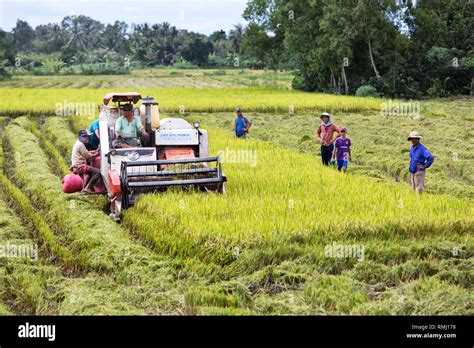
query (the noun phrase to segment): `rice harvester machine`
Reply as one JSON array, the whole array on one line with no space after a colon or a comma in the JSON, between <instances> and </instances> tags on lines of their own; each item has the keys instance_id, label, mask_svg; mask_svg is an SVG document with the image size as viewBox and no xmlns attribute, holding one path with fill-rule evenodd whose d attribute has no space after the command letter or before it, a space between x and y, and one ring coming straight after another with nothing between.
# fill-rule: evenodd
<instances>
[{"instance_id":1,"label":"rice harvester machine","mask_svg":"<svg viewBox=\"0 0 474 348\"><path fill-rule=\"evenodd\" d=\"M100 160L100 169L102 178L110 202L111 216L119 221L121 212L133 205L139 195L145 193L165 191L171 187L182 187L188 190L192 188L202 191L209 192L225 193L225 186L226 178L222 171L222 165L219 157L209 157L208 148L208 132L200 128L199 121L192 125L182 118L164 118L160 120L158 104L153 97L146 97L142 98L140 94L135 92L111 93L104 96L103 105L99 106ZM114 141L116 135L115 130L117 119L123 115L123 107L127 104L132 104L134 116L141 121L149 137L142 136L139 140L141 146L115 148ZM135 106L141 99L141 107Z\"/></svg>"}]
</instances>

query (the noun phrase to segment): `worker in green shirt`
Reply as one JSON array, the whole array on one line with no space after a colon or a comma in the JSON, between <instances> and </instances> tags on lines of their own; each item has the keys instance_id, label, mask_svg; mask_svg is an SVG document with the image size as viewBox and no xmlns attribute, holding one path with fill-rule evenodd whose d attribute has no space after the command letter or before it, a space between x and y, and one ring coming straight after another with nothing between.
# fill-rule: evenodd
<instances>
[{"instance_id":1,"label":"worker in green shirt","mask_svg":"<svg viewBox=\"0 0 474 348\"><path fill-rule=\"evenodd\" d=\"M145 137L148 137L148 134L143 126L141 122L138 118L134 116L133 112L133 108L131 104L125 104L123 107L124 116L119 117L116 122L115 129L115 134L116 138L113 140L113 144L114 148L122 148L137 147L141 146L139 138L141 134Z\"/></svg>"}]
</instances>

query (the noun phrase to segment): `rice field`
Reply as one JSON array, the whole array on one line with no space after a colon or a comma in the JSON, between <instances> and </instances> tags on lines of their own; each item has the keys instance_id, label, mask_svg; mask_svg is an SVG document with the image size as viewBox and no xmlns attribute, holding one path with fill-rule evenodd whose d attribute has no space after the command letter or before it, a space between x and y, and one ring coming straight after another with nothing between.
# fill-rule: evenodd
<instances>
[{"instance_id":1,"label":"rice field","mask_svg":"<svg viewBox=\"0 0 474 348\"><path fill-rule=\"evenodd\" d=\"M410 142L405 138L413 130L418 130L423 137L423 142L436 158L426 177L426 189L429 193L454 195L453 196L474 199L474 173L471 169L474 156L474 145L469 141L474 135L469 117L473 110L471 105L473 101L466 100L461 107L451 109L448 102L443 107L448 110L448 116L432 116L422 113L419 119L403 116L382 115L377 112L333 112L332 117L336 125L347 128L347 135L352 141L352 161L349 166L348 173L366 176L377 181L391 183L406 187L411 183L408 170ZM319 118L310 112L302 112L291 115L280 113L248 113L253 122L250 137L280 145L286 148L310 154L319 159L320 147L315 138L315 131L319 124ZM234 115L230 113L192 113L187 118L191 123L198 121L226 130L231 130ZM176 118L180 114L170 114Z\"/></svg>"},{"instance_id":2,"label":"rice field","mask_svg":"<svg viewBox=\"0 0 474 348\"><path fill-rule=\"evenodd\" d=\"M304 92L255 87L256 88L228 88L224 89L208 88L203 89L185 88L139 89L142 96L152 95L158 101L162 112L174 112L184 114L191 112L213 112L226 111L231 112L237 107L243 107L246 111L265 112L296 112L322 109L351 111L380 110L382 100L373 98L348 97L325 94L305 93ZM40 89L18 88L0 88L0 115L16 116L23 115L39 116L44 115L72 115L97 114L98 106L102 104L104 95L111 91L103 89L70 89L44 88ZM127 90L120 88L113 91L120 92L126 92Z\"/></svg>"},{"instance_id":3,"label":"rice field","mask_svg":"<svg viewBox=\"0 0 474 348\"><path fill-rule=\"evenodd\" d=\"M102 89L112 89L121 88L125 85L132 89L153 88L234 88L259 87L269 87L285 89L289 89L294 75L290 72L271 71L244 69L185 69L167 68L165 69L149 69L131 70L129 74L125 75L64 76L50 76L46 78L42 76L15 75L10 80L0 81L0 87L7 88L64 88L77 89L81 88Z\"/></svg>"},{"instance_id":4,"label":"rice field","mask_svg":"<svg viewBox=\"0 0 474 348\"><path fill-rule=\"evenodd\" d=\"M472 280L474 213L471 177L467 170L472 148L462 140L469 136L469 110L455 103L430 104L432 114L424 114L421 123L376 115L382 100L319 95L274 89L249 87L236 89L202 89L172 88L139 90L157 98L164 115L181 116L190 121L200 120L210 136L210 154L221 156L228 181L226 195L203 194L173 190L160 194L142 196L135 206L125 211L121 225L108 218L106 198L98 196L68 195L62 194L60 179L68 170L70 152L78 130L87 128L95 115L55 117L55 103L64 101L100 103L105 90L83 89L2 89L0 96L1 131L0 162L0 245L21 244L38 246L37 259L0 257L0 315L333 315L474 315ZM356 145L355 151L360 157L348 176L322 166L311 138L317 121L313 115L320 109L335 110L335 121L348 126ZM426 131L428 145L437 152L440 167L432 169L433 179L428 178L428 194L416 196L403 179L404 169L397 167L407 155L400 146L408 129L421 125ZM237 105L247 108L254 122L249 139L234 139L229 130L232 120L231 110ZM450 151L459 151L461 164L455 169L459 179L442 180L443 166L449 159ZM397 148L391 156L383 152L369 153L373 143L382 149ZM288 115L288 105L295 105L295 114ZM435 129L438 124L444 128L443 135ZM186 111L179 114L179 106L184 103ZM380 135L381 140L369 138L375 134ZM448 141L459 134L460 140Z\"/></svg>"},{"instance_id":5,"label":"rice field","mask_svg":"<svg viewBox=\"0 0 474 348\"><path fill-rule=\"evenodd\" d=\"M242 141L231 137L225 132L212 129L211 152L217 154L232 150L256 154L256 162L233 163L230 156L224 157L226 175L237 180L228 183L226 197L212 195L186 194L179 192L143 197L136 206L125 213L124 225L145 240L154 251L181 258L196 257L207 263L215 263L223 267L231 277L250 277L276 264L295 263L304 268L309 266L318 273L333 275L349 274L357 280L373 286L377 284L390 284L394 289L415 279L423 279L433 271L432 278L445 281L448 270L440 271L438 263L446 265L454 261L453 249L466 257L462 267L470 268L472 249L473 214L471 201L440 195L415 196L409 189L368 181L363 176L345 176L317 164L308 154L299 154L262 141ZM325 254L325 247L334 243L364 246L366 260L329 258ZM468 271L457 280L468 287L471 277ZM77 129L83 127L87 119L73 119ZM290 282L298 282L308 276L302 273ZM352 308L348 313L371 311ZM156 220L157 211L164 218ZM348 283L355 286L352 278ZM326 281L332 284L333 277Z\"/></svg>"},{"instance_id":6,"label":"rice field","mask_svg":"<svg viewBox=\"0 0 474 348\"><path fill-rule=\"evenodd\" d=\"M255 153L256 163L225 163L226 175L234 179L227 187L228 193L224 198L214 195L192 195L180 193L173 195L171 200L158 195L149 197L139 202L137 208L126 213L125 223L150 236L157 235L156 247L166 248L170 229L178 240L183 236L183 246L175 249L184 256L198 253L187 251L187 240L191 248L199 248L199 240L205 245L212 239L216 245L216 251L210 254L204 245L202 257L218 258L218 253L223 252L222 261L232 257L232 249L237 248L243 250L264 248L271 244L290 246L293 240L309 249L313 241L323 244L336 239L364 239L374 237L394 240L443 234L453 229L452 221L456 221L456 232L462 235L473 229L471 216L472 208L468 201L458 200L447 197L428 195L418 198L407 188L395 190L390 185L378 184L357 176L344 176L333 170L315 164L312 156L292 152L260 141L249 141L244 144L223 132L213 131L214 137L211 143L213 155L222 150ZM151 222L146 216L153 216L155 211L160 211L164 218ZM166 236L159 236L160 231L166 231Z\"/></svg>"}]
</instances>

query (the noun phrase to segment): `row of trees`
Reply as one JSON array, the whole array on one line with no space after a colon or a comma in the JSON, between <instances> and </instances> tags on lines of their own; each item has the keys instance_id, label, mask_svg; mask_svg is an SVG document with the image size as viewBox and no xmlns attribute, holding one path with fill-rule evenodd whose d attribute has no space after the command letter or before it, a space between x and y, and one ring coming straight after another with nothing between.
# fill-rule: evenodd
<instances>
[{"instance_id":1,"label":"row of trees","mask_svg":"<svg viewBox=\"0 0 474 348\"><path fill-rule=\"evenodd\" d=\"M27 67L51 64L52 59L65 65L108 64L114 64L118 66L166 66L174 64L204 66L230 66L235 64L236 59L242 55L241 43L244 33L243 25L237 25L227 33L223 30L214 32L209 36L179 29L167 23L157 24L140 24L129 27L125 22L117 21L113 24L105 24L84 15L66 17L59 23L40 25L33 29L26 21L18 20L15 27L11 32L0 30L0 53L6 61L6 65Z\"/></svg>"},{"instance_id":2,"label":"row of trees","mask_svg":"<svg viewBox=\"0 0 474 348\"><path fill-rule=\"evenodd\" d=\"M247 54L255 56L267 66L276 66L290 62L292 66L298 69L294 87L309 91L315 90L353 95L361 85L360 91L393 96L411 98L426 94L437 96L462 93L469 94L471 90L474 64L474 15L474 2L466 0L250 0L244 13L244 18L249 22L244 39L249 50Z\"/></svg>"}]
</instances>

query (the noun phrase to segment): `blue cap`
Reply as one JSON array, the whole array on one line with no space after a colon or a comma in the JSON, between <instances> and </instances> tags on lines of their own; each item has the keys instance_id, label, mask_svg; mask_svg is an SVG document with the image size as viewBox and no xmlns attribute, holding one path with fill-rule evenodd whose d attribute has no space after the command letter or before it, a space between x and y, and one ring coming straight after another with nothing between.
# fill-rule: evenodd
<instances>
[{"instance_id":1,"label":"blue cap","mask_svg":"<svg viewBox=\"0 0 474 348\"><path fill-rule=\"evenodd\" d=\"M236 108L235 111L236 112L241 112L241 109L240 108Z\"/></svg>"},{"instance_id":2,"label":"blue cap","mask_svg":"<svg viewBox=\"0 0 474 348\"><path fill-rule=\"evenodd\" d=\"M81 137L86 136L90 136L90 133L86 130L81 130L78 132L78 136Z\"/></svg>"}]
</instances>

